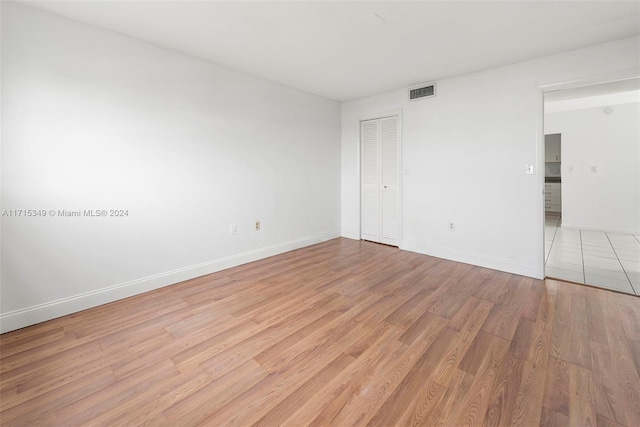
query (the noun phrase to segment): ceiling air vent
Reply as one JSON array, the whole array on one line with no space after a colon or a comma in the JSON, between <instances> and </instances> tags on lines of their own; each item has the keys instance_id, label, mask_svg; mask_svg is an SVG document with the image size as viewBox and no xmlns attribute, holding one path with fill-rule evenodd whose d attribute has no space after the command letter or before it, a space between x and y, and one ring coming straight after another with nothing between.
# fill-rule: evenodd
<instances>
[{"instance_id":1,"label":"ceiling air vent","mask_svg":"<svg viewBox=\"0 0 640 427\"><path fill-rule=\"evenodd\" d=\"M409 100L412 101L435 96L435 83L431 84L421 85L420 86L409 88Z\"/></svg>"}]
</instances>

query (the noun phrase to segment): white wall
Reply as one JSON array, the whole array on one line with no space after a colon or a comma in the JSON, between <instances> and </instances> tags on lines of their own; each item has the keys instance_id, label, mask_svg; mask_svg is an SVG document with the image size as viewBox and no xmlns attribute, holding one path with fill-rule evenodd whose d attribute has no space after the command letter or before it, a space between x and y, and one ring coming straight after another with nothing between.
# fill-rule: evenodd
<instances>
[{"instance_id":1,"label":"white wall","mask_svg":"<svg viewBox=\"0 0 640 427\"><path fill-rule=\"evenodd\" d=\"M129 209L128 218L2 217L2 246L1 320L3 332L168 284L340 235L340 104L198 60L135 39L18 4L2 2L2 208L58 210ZM238 225L238 235L229 236L229 225ZM262 231L253 231L253 221L262 221Z\"/></svg>"},{"instance_id":2,"label":"white wall","mask_svg":"<svg viewBox=\"0 0 640 427\"><path fill-rule=\"evenodd\" d=\"M545 114L545 133L562 133L562 227L629 233L640 233L640 103L613 106L611 114L604 114L604 107L591 108ZM596 173L592 172L591 167L596 167Z\"/></svg>"},{"instance_id":3,"label":"white wall","mask_svg":"<svg viewBox=\"0 0 640 427\"><path fill-rule=\"evenodd\" d=\"M437 97L409 103L404 89L342 104L342 232L345 237L359 238L359 121L361 117L392 110L403 110L403 167L410 170L403 177L403 236L400 248L539 278L543 277L543 236L544 222L543 199L544 163L542 156L543 134L543 86L566 82L596 80L601 76L638 73L640 69L640 39L636 37L477 73L437 81ZM535 175L525 175L525 164L535 163ZM447 231L450 220L456 223L456 231Z\"/></svg>"}]
</instances>

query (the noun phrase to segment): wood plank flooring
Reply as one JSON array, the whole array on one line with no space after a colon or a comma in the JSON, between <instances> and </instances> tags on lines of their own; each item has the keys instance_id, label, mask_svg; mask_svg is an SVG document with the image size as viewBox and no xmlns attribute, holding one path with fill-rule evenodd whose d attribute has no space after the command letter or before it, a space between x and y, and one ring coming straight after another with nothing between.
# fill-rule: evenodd
<instances>
[{"instance_id":1,"label":"wood plank flooring","mask_svg":"<svg viewBox=\"0 0 640 427\"><path fill-rule=\"evenodd\" d=\"M64 317L0 336L0 423L4 426L232 425L291 426L386 426L403 425L448 426L640 426L640 298L552 280L541 281L348 239L337 239Z\"/></svg>"}]
</instances>

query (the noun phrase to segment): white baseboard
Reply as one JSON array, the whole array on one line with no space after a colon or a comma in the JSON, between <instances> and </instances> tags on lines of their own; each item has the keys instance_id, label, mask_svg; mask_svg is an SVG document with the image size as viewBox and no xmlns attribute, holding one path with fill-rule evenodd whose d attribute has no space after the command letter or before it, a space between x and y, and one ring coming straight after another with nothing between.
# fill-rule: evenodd
<instances>
[{"instance_id":1,"label":"white baseboard","mask_svg":"<svg viewBox=\"0 0 640 427\"><path fill-rule=\"evenodd\" d=\"M254 261L340 237L340 231L335 231L306 237L285 242L206 262L119 284L93 291L45 303L14 311L0 314L0 333L11 331L125 298L156 289Z\"/></svg>"},{"instance_id":2,"label":"white baseboard","mask_svg":"<svg viewBox=\"0 0 640 427\"><path fill-rule=\"evenodd\" d=\"M359 231L356 231L343 229L341 233L341 236L347 238L355 240L359 240L361 239Z\"/></svg>"},{"instance_id":3,"label":"white baseboard","mask_svg":"<svg viewBox=\"0 0 640 427\"><path fill-rule=\"evenodd\" d=\"M613 229L609 228L603 228L593 227L581 225L569 224L562 222L561 228L574 229L578 229L588 231L594 231L614 233L627 234L640 234L640 231L636 230Z\"/></svg>"},{"instance_id":4,"label":"white baseboard","mask_svg":"<svg viewBox=\"0 0 640 427\"><path fill-rule=\"evenodd\" d=\"M540 279L544 279L544 267L519 263L508 260L495 258L477 254L434 247L408 242L401 242L400 249L454 261L492 269L519 275Z\"/></svg>"}]
</instances>

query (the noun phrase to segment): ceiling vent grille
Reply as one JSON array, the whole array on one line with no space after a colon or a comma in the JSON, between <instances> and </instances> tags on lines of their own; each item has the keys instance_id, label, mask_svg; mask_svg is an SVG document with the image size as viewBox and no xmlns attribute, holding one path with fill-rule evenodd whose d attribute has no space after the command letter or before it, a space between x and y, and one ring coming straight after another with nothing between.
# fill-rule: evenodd
<instances>
[{"instance_id":1,"label":"ceiling vent grille","mask_svg":"<svg viewBox=\"0 0 640 427\"><path fill-rule=\"evenodd\" d=\"M409 101L413 101L435 96L435 83L430 84L422 85L410 88L409 89Z\"/></svg>"}]
</instances>

